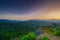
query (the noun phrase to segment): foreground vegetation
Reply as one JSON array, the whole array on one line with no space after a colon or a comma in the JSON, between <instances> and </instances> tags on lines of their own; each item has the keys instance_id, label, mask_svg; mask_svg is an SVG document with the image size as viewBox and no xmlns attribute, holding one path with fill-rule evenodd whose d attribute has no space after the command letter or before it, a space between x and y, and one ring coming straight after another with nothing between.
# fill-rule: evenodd
<instances>
[{"instance_id":1,"label":"foreground vegetation","mask_svg":"<svg viewBox=\"0 0 60 40\"><path fill-rule=\"evenodd\" d=\"M32 26L29 25L31 24L27 24L23 22L16 22L18 23L10 22L0 22L0 40L5 40L16 39L24 38L26 35L28 37L30 34L30 32L33 32L39 28L36 26L32 27ZM33 35L32 33L31 35ZM24 39L22 39L22 40L23 40Z\"/></svg>"},{"instance_id":2,"label":"foreground vegetation","mask_svg":"<svg viewBox=\"0 0 60 40\"><path fill-rule=\"evenodd\" d=\"M34 31L39 30L37 29L43 29L44 31L45 32L46 32L53 35L54 36L55 36L59 37L60 35L60 26L59 25L54 23L51 25L43 26L40 28L40 26L36 25L33 26L29 24L22 22L16 22L18 23L10 22L0 22L0 40L12 40L10 39L15 40L15 39L20 40L36 40L36 36L37 37L34 33ZM41 40L49 40L47 39L49 38L44 36L39 39Z\"/></svg>"},{"instance_id":3,"label":"foreground vegetation","mask_svg":"<svg viewBox=\"0 0 60 40\"><path fill-rule=\"evenodd\" d=\"M53 24L49 26L45 26L41 27L45 30L44 31L55 36L60 36L60 26L57 24L53 23Z\"/></svg>"}]
</instances>

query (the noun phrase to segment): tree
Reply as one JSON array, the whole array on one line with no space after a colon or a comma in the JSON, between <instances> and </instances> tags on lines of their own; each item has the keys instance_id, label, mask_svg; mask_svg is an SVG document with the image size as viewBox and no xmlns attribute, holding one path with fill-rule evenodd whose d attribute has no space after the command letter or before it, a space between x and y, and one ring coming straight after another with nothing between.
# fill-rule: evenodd
<instances>
[{"instance_id":1,"label":"tree","mask_svg":"<svg viewBox=\"0 0 60 40\"><path fill-rule=\"evenodd\" d=\"M35 40L36 35L35 37L34 33L31 32L29 33L28 34L23 36L21 39L22 40Z\"/></svg>"},{"instance_id":2,"label":"tree","mask_svg":"<svg viewBox=\"0 0 60 40\"><path fill-rule=\"evenodd\" d=\"M57 28L54 32L55 37L56 36L60 36L60 28Z\"/></svg>"},{"instance_id":3,"label":"tree","mask_svg":"<svg viewBox=\"0 0 60 40\"><path fill-rule=\"evenodd\" d=\"M43 36L39 39L42 40L49 40L47 36Z\"/></svg>"}]
</instances>

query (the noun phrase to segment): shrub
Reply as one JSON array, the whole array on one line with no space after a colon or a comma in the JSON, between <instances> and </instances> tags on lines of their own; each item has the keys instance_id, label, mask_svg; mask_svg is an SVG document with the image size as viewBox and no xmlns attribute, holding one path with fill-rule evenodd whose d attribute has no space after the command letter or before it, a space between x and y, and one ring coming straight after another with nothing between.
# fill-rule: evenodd
<instances>
[{"instance_id":1,"label":"shrub","mask_svg":"<svg viewBox=\"0 0 60 40\"><path fill-rule=\"evenodd\" d=\"M43 36L39 39L42 40L48 40L48 37L47 36Z\"/></svg>"},{"instance_id":2,"label":"shrub","mask_svg":"<svg viewBox=\"0 0 60 40\"><path fill-rule=\"evenodd\" d=\"M30 33L32 32L28 33L28 34L23 36L21 39L22 40L35 40L36 35L35 37L34 33Z\"/></svg>"},{"instance_id":3,"label":"shrub","mask_svg":"<svg viewBox=\"0 0 60 40\"><path fill-rule=\"evenodd\" d=\"M54 35L56 36L60 36L60 28L56 30L55 29Z\"/></svg>"}]
</instances>

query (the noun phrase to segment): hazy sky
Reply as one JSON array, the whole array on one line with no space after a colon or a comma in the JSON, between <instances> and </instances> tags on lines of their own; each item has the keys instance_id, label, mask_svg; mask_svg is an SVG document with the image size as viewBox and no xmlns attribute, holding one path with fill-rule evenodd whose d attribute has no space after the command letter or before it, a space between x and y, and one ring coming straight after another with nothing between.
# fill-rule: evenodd
<instances>
[{"instance_id":1,"label":"hazy sky","mask_svg":"<svg viewBox=\"0 0 60 40\"><path fill-rule=\"evenodd\" d=\"M37 19L60 19L60 1L53 1L47 0L49 1L43 0L0 0L0 19L7 19L20 20L24 20Z\"/></svg>"}]
</instances>

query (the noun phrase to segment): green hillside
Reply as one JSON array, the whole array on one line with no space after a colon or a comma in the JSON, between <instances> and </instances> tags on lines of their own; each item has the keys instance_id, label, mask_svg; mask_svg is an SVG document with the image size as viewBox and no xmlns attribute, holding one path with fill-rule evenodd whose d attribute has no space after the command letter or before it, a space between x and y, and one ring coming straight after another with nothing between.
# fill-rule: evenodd
<instances>
[{"instance_id":1,"label":"green hillside","mask_svg":"<svg viewBox=\"0 0 60 40\"><path fill-rule=\"evenodd\" d=\"M44 22L44 21L36 21L36 20L32 21L30 20L30 21L0 21L0 40L36 40L36 36L37 37L39 32L42 33L41 31L38 30L39 29L42 30L42 29L45 30L43 32L45 32L48 33L49 35L56 36L56 37L59 37L60 36L60 26L57 24L56 23L52 23L49 25L49 22ZM34 32L38 30L38 32L37 33ZM43 24L43 23L46 23L46 24ZM40 26L42 24L42 26ZM40 33L39 35L41 35ZM44 40L44 37L43 37ZM40 24L40 25L39 24ZM47 25L46 25L47 24ZM37 35L36 34L37 34ZM48 37L47 38L48 38ZM42 39L41 40L42 40Z\"/></svg>"}]
</instances>

